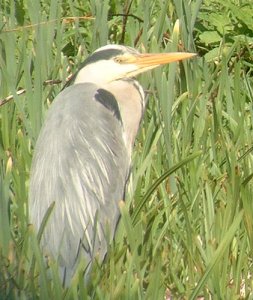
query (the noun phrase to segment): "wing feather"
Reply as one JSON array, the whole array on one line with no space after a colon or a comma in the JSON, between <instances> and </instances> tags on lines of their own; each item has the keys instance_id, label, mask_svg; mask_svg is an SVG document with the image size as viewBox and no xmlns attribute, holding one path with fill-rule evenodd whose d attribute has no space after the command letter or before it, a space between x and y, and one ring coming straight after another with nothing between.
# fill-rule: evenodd
<instances>
[{"instance_id":1,"label":"wing feather","mask_svg":"<svg viewBox=\"0 0 253 300\"><path fill-rule=\"evenodd\" d=\"M30 217L35 226L39 228L43 217L51 203L55 201L55 207L46 226L42 242L43 248L53 255L59 257L62 264L70 268L74 266L78 253L82 252L88 263L96 252L101 260L106 252L107 239L112 239L119 217L118 202L123 199L129 170L130 158L123 139L123 130L121 122L112 111L95 99L98 88L95 84L83 83L73 85L67 88L58 95L51 107L37 143L32 168L30 187ZM110 232L110 236L106 237L106 231ZM96 234L94 237L94 228L96 228ZM106 97L105 93L99 97Z\"/></svg>"}]
</instances>

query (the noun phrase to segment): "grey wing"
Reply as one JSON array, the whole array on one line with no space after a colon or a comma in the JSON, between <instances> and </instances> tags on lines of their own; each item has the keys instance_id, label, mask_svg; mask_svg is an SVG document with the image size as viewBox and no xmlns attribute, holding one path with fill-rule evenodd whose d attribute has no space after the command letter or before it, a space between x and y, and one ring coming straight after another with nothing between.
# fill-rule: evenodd
<instances>
[{"instance_id":1,"label":"grey wing","mask_svg":"<svg viewBox=\"0 0 253 300\"><path fill-rule=\"evenodd\" d=\"M123 199L129 170L130 159L123 138L123 131L120 121L110 109L101 103L101 99L107 95L97 95L97 87L92 84L84 83L70 86L58 95L50 110L36 145L31 177L29 198L30 206L30 218L38 230L45 213L52 202L56 202L44 232L42 242L43 246L47 251L60 259L60 263L68 268L72 268L79 252L83 253L88 263L96 253L102 260L107 250L107 241L112 239L119 217L119 211L118 202Z\"/></svg>"}]
</instances>

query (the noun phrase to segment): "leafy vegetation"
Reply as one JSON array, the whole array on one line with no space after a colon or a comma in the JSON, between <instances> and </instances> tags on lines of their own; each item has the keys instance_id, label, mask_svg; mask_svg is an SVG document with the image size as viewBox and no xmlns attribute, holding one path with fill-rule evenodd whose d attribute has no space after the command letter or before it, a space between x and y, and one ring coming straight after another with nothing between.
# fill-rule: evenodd
<instances>
[{"instance_id":1,"label":"leafy vegetation","mask_svg":"<svg viewBox=\"0 0 253 300\"><path fill-rule=\"evenodd\" d=\"M249 0L195 1L172 0L96 1L66 0L50 1L29 0L9 1L0 2L0 206L0 299L163 299L172 296L176 299L253 299L253 204L252 200L253 190L253 131L252 120L253 82L252 78L253 64L253 12L252 5ZM89 284L86 288L78 271L69 288L64 289L59 280L56 263L50 260L46 264L40 252L37 240L27 214L27 195L29 183L29 173L34 146L48 107L70 76L89 53L106 43L122 43L149 52L187 51L200 53L198 58L178 64L172 64L143 75L140 80L147 90L149 103L136 143L133 161L133 171L130 179L126 202L121 204L122 216L114 242L103 265L95 267Z\"/></svg>"}]
</instances>

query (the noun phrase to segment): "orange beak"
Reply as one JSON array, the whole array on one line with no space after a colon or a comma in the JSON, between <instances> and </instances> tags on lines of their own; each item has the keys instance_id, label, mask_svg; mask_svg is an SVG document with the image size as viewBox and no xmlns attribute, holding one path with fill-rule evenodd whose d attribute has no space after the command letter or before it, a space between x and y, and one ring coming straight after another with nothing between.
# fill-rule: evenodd
<instances>
[{"instance_id":1,"label":"orange beak","mask_svg":"<svg viewBox=\"0 0 253 300\"><path fill-rule=\"evenodd\" d=\"M122 68L122 73L117 74L117 75L109 80L115 80L126 77L130 78L162 65L194 57L197 54L193 53L175 52L169 53L150 53L140 54L142 53L134 54L125 54L121 56L116 57L116 61L119 65L126 66L125 68Z\"/></svg>"},{"instance_id":2,"label":"orange beak","mask_svg":"<svg viewBox=\"0 0 253 300\"><path fill-rule=\"evenodd\" d=\"M144 54L140 54L136 56L136 61L135 59L134 63L141 68L149 67L153 67L174 62L179 61L190 58L196 56L196 55L197 54L193 53L173 52L175 53L154 53L148 54L150 53Z\"/></svg>"}]
</instances>

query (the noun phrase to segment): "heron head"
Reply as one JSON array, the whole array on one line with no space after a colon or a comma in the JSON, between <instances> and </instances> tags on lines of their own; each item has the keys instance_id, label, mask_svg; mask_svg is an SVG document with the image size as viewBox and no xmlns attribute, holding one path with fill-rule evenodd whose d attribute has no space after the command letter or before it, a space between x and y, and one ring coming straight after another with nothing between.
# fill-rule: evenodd
<instances>
[{"instance_id":1,"label":"heron head","mask_svg":"<svg viewBox=\"0 0 253 300\"><path fill-rule=\"evenodd\" d=\"M142 54L133 48L120 45L107 45L98 49L89 56L84 62L74 79L74 83L91 82L99 84L105 84L115 80L134 77L139 74L157 67L161 65L170 63L193 57L197 54L191 53L178 52L168 53L148 53Z\"/></svg>"}]
</instances>

